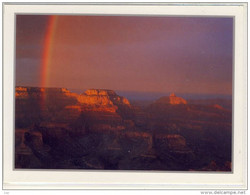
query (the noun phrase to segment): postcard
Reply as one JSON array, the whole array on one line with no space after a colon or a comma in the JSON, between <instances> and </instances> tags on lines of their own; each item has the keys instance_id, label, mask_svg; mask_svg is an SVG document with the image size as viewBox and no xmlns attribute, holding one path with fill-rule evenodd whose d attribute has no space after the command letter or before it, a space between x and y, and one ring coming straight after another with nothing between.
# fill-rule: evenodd
<instances>
[{"instance_id":1,"label":"postcard","mask_svg":"<svg viewBox=\"0 0 250 195\"><path fill-rule=\"evenodd\" d=\"M231 15L230 8L235 11L234 5L223 8L230 10L224 15L213 15L185 14L191 7L183 6L184 14L162 13L160 9L169 7L159 6L159 13L154 14L135 12L124 14L122 6L116 6L123 11L118 15L116 9L112 12L105 13L105 7L101 7L104 13L69 13L66 8L62 14L53 8L53 12L40 10L36 12L27 12L25 5L22 13L12 11L14 33L12 38L13 42L13 86L13 111L12 138L13 144L10 168L13 174L29 173L68 174L100 174L107 173L111 175L127 174L126 178L131 178L130 174L161 175L160 177L183 174L187 176L209 175L219 178L226 175L233 178L235 174L245 169L235 161L238 149L243 149L236 142L237 138L243 140L245 131L239 132L239 126L235 125L237 121L238 98L236 95L245 80L238 78L235 60L240 60L236 50L241 40L235 37L236 26L240 25L238 20L245 17ZM47 179L35 179L28 182L51 182ZM219 6L210 6L207 11L213 11ZM97 7L90 5L90 11ZM244 154L239 157L244 162ZM88 8L83 5L78 8ZM241 82L236 86L236 80ZM13 5L6 5L7 9ZM70 179L64 182L71 183ZM40 5L34 5L38 9ZM143 179L136 182L141 183ZM237 11L242 14L242 10Z\"/></svg>"}]
</instances>

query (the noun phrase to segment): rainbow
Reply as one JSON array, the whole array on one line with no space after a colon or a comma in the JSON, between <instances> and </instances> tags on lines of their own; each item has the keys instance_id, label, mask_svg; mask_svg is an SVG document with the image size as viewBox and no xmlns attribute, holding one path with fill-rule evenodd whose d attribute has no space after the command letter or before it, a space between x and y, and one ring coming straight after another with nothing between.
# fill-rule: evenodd
<instances>
[{"instance_id":1,"label":"rainbow","mask_svg":"<svg viewBox=\"0 0 250 195\"><path fill-rule=\"evenodd\" d=\"M51 63L53 48L53 44L55 36L56 29L56 25L58 18L58 16L54 15L50 15L52 16L49 16L46 30L45 35L43 46L41 66L41 73L40 86L43 87L48 87L49 78ZM43 107L45 106L46 98L46 90L43 88L41 88L42 95L41 100L41 106Z\"/></svg>"},{"instance_id":2,"label":"rainbow","mask_svg":"<svg viewBox=\"0 0 250 195\"><path fill-rule=\"evenodd\" d=\"M49 73L49 69L51 65L51 59L53 48L53 44L55 36L56 27L57 19L58 21L58 16L54 15L53 15L49 16L46 32L44 42L44 46L42 55L41 72L41 81L40 86L45 87L47 86L50 72Z\"/></svg>"}]
</instances>

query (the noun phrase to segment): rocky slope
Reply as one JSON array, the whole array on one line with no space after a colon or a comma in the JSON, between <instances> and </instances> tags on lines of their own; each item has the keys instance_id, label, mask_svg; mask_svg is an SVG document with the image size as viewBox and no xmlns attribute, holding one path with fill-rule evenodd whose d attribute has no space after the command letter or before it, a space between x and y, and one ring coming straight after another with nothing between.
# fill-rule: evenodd
<instances>
[{"instance_id":1,"label":"rocky slope","mask_svg":"<svg viewBox=\"0 0 250 195\"><path fill-rule=\"evenodd\" d=\"M97 125L100 121L103 127L109 127L109 123L105 125L103 121L108 121L121 125L123 118L129 118L132 113L131 106L127 99L118 95L113 90L103 90L93 89L85 91L83 94L79 95L71 92L64 88L45 88L23 87L16 87L16 125L21 128L30 126L34 124L38 124L46 122L51 123L58 123L69 124L74 122L84 115L90 120L95 121Z\"/></svg>"},{"instance_id":2,"label":"rocky slope","mask_svg":"<svg viewBox=\"0 0 250 195\"><path fill-rule=\"evenodd\" d=\"M187 101L184 99L180 97L178 97L173 93L171 94L170 95L170 96L163 97L157 100L155 103L160 104L167 104L174 105L183 104L187 104Z\"/></svg>"},{"instance_id":3,"label":"rocky slope","mask_svg":"<svg viewBox=\"0 0 250 195\"><path fill-rule=\"evenodd\" d=\"M213 161L220 167L223 167L225 162L231 162L232 140L232 114L231 110L225 109L221 106L217 104L216 105L192 104L170 104L169 101L163 101L160 99L149 106L146 110L150 116L150 122L145 125L145 129L148 126L153 127L155 133L162 134L177 134L185 138L186 143L194 155L196 160L189 164L188 161L194 157L191 154L184 158L189 167L193 167L195 169L200 166L209 167L207 163ZM168 148L164 153L171 151ZM183 149L188 154L188 150ZM182 159L180 156L176 159ZM207 168L199 169L200 170L204 170ZM161 140L156 143L161 143Z\"/></svg>"},{"instance_id":4,"label":"rocky slope","mask_svg":"<svg viewBox=\"0 0 250 195\"><path fill-rule=\"evenodd\" d=\"M16 168L42 168L65 169L105 169L114 170L118 169L127 170L172 170L227 171L231 170L228 165L231 161L231 147L232 133L231 128L232 114L230 110L224 108L219 104L188 104L186 100L173 94L168 97L163 97L148 106L133 105L124 97L117 95L113 90L91 89L86 91L79 95L71 92L64 88L50 88L16 87L16 99L15 116L16 121L15 140Z\"/></svg>"}]
</instances>

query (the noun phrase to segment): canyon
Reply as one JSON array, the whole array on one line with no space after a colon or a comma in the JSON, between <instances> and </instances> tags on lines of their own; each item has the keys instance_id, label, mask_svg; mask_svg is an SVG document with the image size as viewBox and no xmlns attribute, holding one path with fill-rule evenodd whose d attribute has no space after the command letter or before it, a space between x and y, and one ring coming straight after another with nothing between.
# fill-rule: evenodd
<instances>
[{"instance_id":1,"label":"canyon","mask_svg":"<svg viewBox=\"0 0 250 195\"><path fill-rule=\"evenodd\" d=\"M231 171L232 141L232 109L228 100L186 100L177 96L173 93L146 104L130 101L126 98L118 95L115 91L106 89L90 89L80 94L73 93L65 88L46 88L17 86L15 92L15 168L44 169L90 169L113 170L154 170L177 171Z\"/></svg>"}]
</instances>

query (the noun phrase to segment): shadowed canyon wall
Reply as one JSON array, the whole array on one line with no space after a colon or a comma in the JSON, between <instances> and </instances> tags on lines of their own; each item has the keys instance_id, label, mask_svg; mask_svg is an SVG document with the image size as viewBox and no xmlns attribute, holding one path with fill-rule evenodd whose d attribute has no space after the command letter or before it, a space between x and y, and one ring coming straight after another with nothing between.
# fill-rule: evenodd
<instances>
[{"instance_id":1,"label":"shadowed canyon wall","mask_svg":"<svg viewBox=\"0 0 250 195\"><path fill-rule=\"evenodd\" d=\"M186 100L173 94L156 100L145 106L141 104L131 104L127 98L118 95L115 91L102 89L89 89L79 95L71 92L64 88L50 88L16 87L15 118L15 168L72 169L97 169L120 170L173 170L186 171L190 170L201 171L231 171L232 110L221 106L221 101L204 104Z\"/></svg>"}]
</instances>

